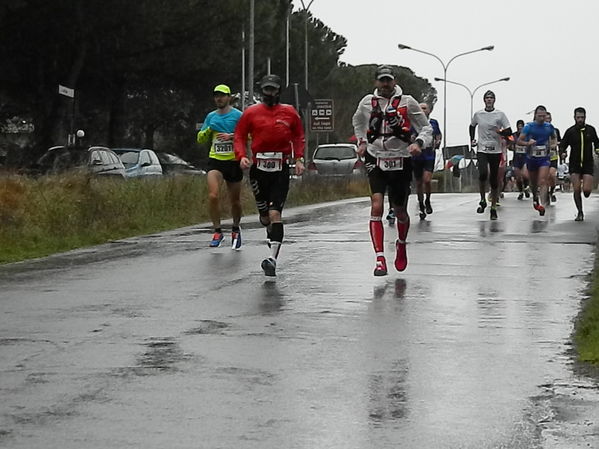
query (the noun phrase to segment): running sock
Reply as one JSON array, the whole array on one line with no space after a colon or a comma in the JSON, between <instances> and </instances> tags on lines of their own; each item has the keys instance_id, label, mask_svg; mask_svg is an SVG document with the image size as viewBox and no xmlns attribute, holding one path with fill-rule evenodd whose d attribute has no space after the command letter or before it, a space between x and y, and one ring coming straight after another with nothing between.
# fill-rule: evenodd
<instances>
[{"instance_id":1,"label":"running sock","mask_svg":"<svg viewBox=\"0 0 599 449\"><path fill-rule=\"evenodd\" d=\"M279 254L280 249L284 235L284 230L282 221L277 223L271 223L272 228L270 234L270 243L271 257L276 260Z\"/></svg>"},{"instance_id":2,"label":"running sock","mask_svg":"<svg viewBox=\"0 0 599 449\"><path fill-rule=\"evenodd\" d=\"M398 236L399 239L402 244L406 241L410 224L410 221L408 217L407 220L402 222L398 220L397 224Z\"/></svg>"},{"instance_id":3,"label":"running sock","mask_svg":"<svg viewBox=\"0 0 599 449\"><path fill-rule=\"evenodd\" d=\"M370 234L374 250L377 256L382 256L384 252L384 228L382 222L381 217L371 217L369 223Z\"/></svg>"},{"instance_id":4,"label":"running sock","mask_svg":"<svg viewBox=\"0 0 599 449\"><path fill-rule=\"evenodd\" d=\"M523 188L524 189L522 181L517 181L517 187L519 192L523 192Z\"/></svg>"},{"instance_id":5,"label":"running sock","mask_svg":"<svg viewBox=\"0 0 599 449\"><path fill-rule=\"evenodd\" d=\"M238 225L236 226L232 226L232 232L240 232L240 226Z\"/></svg>"}]
</instances>

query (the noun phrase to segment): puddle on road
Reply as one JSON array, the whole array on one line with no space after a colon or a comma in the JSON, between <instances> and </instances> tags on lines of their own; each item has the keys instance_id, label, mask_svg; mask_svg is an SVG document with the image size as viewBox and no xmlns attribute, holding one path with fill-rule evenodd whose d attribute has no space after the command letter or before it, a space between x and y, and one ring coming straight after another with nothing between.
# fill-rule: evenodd
<instances>
[{"instance_id":1,"label":"puddle on road","mask_svg":"<svg viewBox=\"0 0 599 449\"><path fill-rule=\"evenodd\" d=\"M173 372L177 371L175 364L187 358L178 344L173 337L160 338L152 337L145 343L146 349L144 353L138 358L138 362L136 374L140 375L147 374L154 372L158 373ZM138 372L140 368L143 372Z\"/></svg>"},{"instance_id":2,"label":"puddle on road","mask_svg":"<svg viewBox=\"0 0 599 449\"><path fill-rule=\"evenodd\" d=\"M185 335L193 335L216 334L223 334L222 330L230 328L229 324L222 322L210 320L200 320L201 323L200 326L184 331Z\"/></svg>"}]
</instances>

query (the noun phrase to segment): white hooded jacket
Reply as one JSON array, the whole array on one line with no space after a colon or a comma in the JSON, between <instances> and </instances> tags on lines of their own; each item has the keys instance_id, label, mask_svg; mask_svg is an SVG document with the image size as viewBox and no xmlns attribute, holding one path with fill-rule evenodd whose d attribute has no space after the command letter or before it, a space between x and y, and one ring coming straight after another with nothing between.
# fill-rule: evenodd
<instances>
[{"instance_id":1,"label":"white hooded jacket","mask_svg":"<svg viewBox=\"0 0 599 449\"><path fill-rule=\"evenodd\" d=\"M380 128L380 133L374 142L367 144L367 150L373 157L377 157L377 153L381 151L396 151L403 157L410 157L411 155L408 150L410 143L406 142L393 134L393 130L388 123L387 109L392 106L394 98L400 97L401 99L397 108L398 119L402 127L413 128L418 132L416 139L422 140L422 149L432 146L432 128L426 116L415 99L409 95L402 95L402 89L396 85L394 94L389 99L378 95L379 90L375 89L374 94L369 94L361 99L352 119L355 135L359 142L366 139L373 106L373 96L378 103L383 113L383 121Z\"/></svg>"}]
</instances>

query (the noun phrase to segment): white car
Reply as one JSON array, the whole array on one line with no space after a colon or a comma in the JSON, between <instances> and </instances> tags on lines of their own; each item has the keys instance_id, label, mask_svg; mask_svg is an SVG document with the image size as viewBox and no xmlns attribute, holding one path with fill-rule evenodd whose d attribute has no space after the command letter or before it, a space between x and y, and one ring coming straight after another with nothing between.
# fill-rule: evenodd
<instances>
[{"instance_id":1,"label":"white car","mask_svg":"<svg viewBox=\"0 0 599 449\"><path fill-rule=\"evenodd\" d=\"M335 144L322 144L317 147L308 166L308 172L324 176L344 176L362 174L364 173L363 162L357 153L357 145L350 143L337 143Z\"/></svg>"},{"instance_id":2,"label":"white car","mask_svg":"<svg viewBox=\"0 0 599 449\"><path fill-rule=\"evenodd\" d=\"M160 162L155 152L150 149L128 148L111 148L119 157L125 167L127 177L139 177L162 176L163 172Z\"/></svg>"}]
</instances>

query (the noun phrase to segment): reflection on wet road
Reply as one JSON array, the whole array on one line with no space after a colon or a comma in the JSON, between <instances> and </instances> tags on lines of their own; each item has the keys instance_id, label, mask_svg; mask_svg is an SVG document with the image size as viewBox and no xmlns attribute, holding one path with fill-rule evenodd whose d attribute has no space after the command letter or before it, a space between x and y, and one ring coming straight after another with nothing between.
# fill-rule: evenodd
<instances>
[{"instance_id":1,"label":"reflection on wet road","mask_svg":"<svg viewBox=\"0 0 599 449\"><path fill-rule=\"evenodd\" d=\"M383 278L372 277L374 259L368 232L368 202L352 201L320 208L312 213L309 207L288 212L288 224L276 281L265 279L259 265L266 253L263 230L249 222L244 229L244 249L207 248L209 229L186 229L121 242L36 261L0 267L0 397L0 447L19 448L270 448L525 448L590 447L598 443L598 407L570 409L559 400L585 391L587 404L596 404L592 382L573 374L569 338L594 258L597 203L593 197L587 204L586 222L575 223L571 197L567 195L541 219L528 203L507 195L495 223L475 213L476 194L434 196L435 213L423 222L413 218L408 247L409 269ZM386 227L388 255L392 254L395 231ZM559 421L569 410L571 419ZM583 421L584 432L574 425Z\"/></svg>"}]
</instances>

